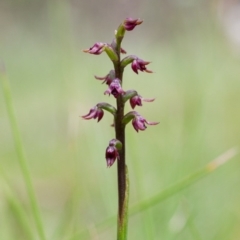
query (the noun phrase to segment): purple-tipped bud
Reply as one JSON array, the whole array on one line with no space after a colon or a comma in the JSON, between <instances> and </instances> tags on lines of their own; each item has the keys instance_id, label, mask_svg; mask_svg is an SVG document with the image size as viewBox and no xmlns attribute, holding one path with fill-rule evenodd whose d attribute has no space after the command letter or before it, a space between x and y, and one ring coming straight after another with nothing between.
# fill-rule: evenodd
<instances>
[{"instance_id":1,"label":"purple-tipped bud","mask_svg":"<svg viewBox=\"0 0 240 240\"><path fill-rule=\"evenodd\" d=\"M106 94L110 94L108 95L112 94L116 99L120 94L124 94L125 93L121 86L121 81L117 78L115 78L110 84L108 89L103 93Z\"/></svg>"},{"instance_id":2,"label":"purple-tipped bud","mask_svg":"<svg viewBox=\"0 0 240 240\"><path fill-rule=\"evenodd\" d=\"M115 161L116 159L120 160L120 156L119 155L118 150L121 150L122 146L121 142L116 139L112 139L109 143L109 145L106 150L105 156L107 163L107 167L111 167Z\"/></svg>"},{"instance_id":3,"label":"purple-tipped bud","mask_svg":"<svg viewBox=\"0 0 240 240\"><path fill-rule=\"evenodd\" d=\"M96 76L94 77L98 80L103 80L103 83L107 83L105 84L110 85L113 79L115 79L115 72L116 71L112 70L104 77L100 77Z\"/></svg>"},{"instance_id":4,"label":"purple-tipped bud","mask_svg":"<svg viewBox=\"0 0 240 240\"><path fill-rule=\"evenodd\" d=\"M126 18L123 23L123 25L125 29L125 30L129 31L133 30L136 26L141 24L143 21L139 19Z\"/></svg>"},{"instance_id":5,"label":"purple-tipped bud","mask_svg":"<svg viewBox=\"0 0 240 240\"><path fill-rule=\"evenodd\" d=\"M136 112L135 116L132 121L132 124L135 130L138 132L138 130L141 130L142 131L146 129L148 127L144 124L152 125L156 125L160 123L158 122L152 122L148 121L140 115L137 113Z\"/></svg>"},{"instance_id":6,"label":"purple-tipped bud","mask_svg":"<svg viewBox=\"0 0 240 240\"><path fill-rule=\"evenodd\" d=\"M100 107L99 109L96 105L95 107L91 108L88 114L87 114L81 117L87 120L91 119L95 119L98 118L98 122L101 120L104 114L104 112Z\"/></svg>"},{"instance_id":7,"label":"purple-tipped bud","mask_svg":"<svg viewBox=\"0 0 240 240\"><path fill-rule=\"evenodd\" d=\"M83 50L83 52L97 55L101 54L104 50L105 46L107 45L106 43L98 42L94 44L91 48Z\"/></svg>"},{"instance_id":8,"label":"purple-tipped bud","mask_svg":"<svg viewBox=\"0 0 240 240\"><path fill-rule=\"evenodd\" d=\"M119 159L119 155L117 149L113 146L108 146L106 150L106 154L105 155L107 163L107 167L111 167L117 158Z\"/></svg>"},{"instance_id":9,"label":"purple-tipped bud","mask_svg":"<svg viewBox=\"0 0 240 240\"><path fill-rule=\"evenodd\" d=\"M150 73L152 73L152 71L147 69L146 66L147 65L151 62L148 62L138 58L136 58L132 61L132 65L131 66L133 71L137 74L138 74L138 70L142 71L142 72L144 71Z\"/></svg>"},{"instance_id":10,"label":"purple-tipped bud","mask_svg":"<svg viewBox=\"0 0 240 240\"><path fill-rule=\"evenodd\" d=\"M139 95L137 95L131 98L130 99L130 104L133 110L137 104L137 106L142 106L142 101L147 102L152 102L156 99L154 98L149 99L143 98Z\"/></svg>"}]
</instances>

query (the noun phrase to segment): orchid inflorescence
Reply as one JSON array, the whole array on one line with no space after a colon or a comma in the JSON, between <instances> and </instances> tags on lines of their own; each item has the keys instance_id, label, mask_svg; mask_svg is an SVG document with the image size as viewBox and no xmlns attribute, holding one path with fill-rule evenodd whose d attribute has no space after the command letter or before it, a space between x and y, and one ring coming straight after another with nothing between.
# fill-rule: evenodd
<instances>
[{"instance_id":1,"label":"orchid inflorescence","mask_svg":"<svg viewBox=\"0 0 240 240\"><path fill-rule=\"evenodd\" d=\"M140 71L149 73L153 72L145 67L151 62L145 61L134 55L130 55L120 60L120 54L126 54L125 50L121 48L121 43L125 33L125 31L129 31L133 30L136 26L141 24L143 21L139 19L126 18L120 25L115 32L115 37L111 44L106 43L98 42L88 49L83 50L84 52L96 55L106 52L109 57L113 63L115 69L110 71L106 76L102 77L95 76L96 79L101 81L107 85L108 87L104 94L112 95L119 101L124 105L129 100L131 108L133 109L137 106L142 106L142 102L151 102L155 100L154 98L148 99L142 97L138 92L134 90L130 90L124 91L122 88L122 78L119 74L116 74L116 69L120 69L122 74L125 67L130 64L132 69L137 75L139 70ZM121 121L116 121L118 109L107 103L98 103L97 105L90 109L89 113L81 117L87 120L92 119L97 119L98 123L103 117L104 113L103 109L113 114L114 118L114 122L113 127L118 128L117 124L127 125L131 121L134 128L137 132L140 130L142 131L146 129L146 124L151 125L155 125L159 122L152 122L148 121L137 112L135 111L131 111L123 116L121 117ZM113 139L109 142L109 146L107 147L105 155L108 167L112 166L116 159L121 160L119 154L122 148L122 142L118 139Z\"/></svg>"}]
</instances>

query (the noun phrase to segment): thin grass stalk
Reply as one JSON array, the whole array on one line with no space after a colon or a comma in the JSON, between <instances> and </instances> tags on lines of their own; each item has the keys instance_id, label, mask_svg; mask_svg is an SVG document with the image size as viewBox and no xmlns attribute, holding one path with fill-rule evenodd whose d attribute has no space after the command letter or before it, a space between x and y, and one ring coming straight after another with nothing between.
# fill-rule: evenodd
<instances>
[{"instance_id":1,"label":"thin grass stalk","mask_svg":"<svg viewBox=\"0 0 240 240\"><path fill-rule=\"evenodd\" d=\"M152 207L169 198L190 186L194 184L201 179L211 174L221 166L225 164L230 160L236 156L240 151L236 148L232 148L227 151L203 167L191 174L187 176L167 187L159 193L155 195L144 201L141 201L135 205L129 208L129 216L135 215ZM114 225L114 221L115 217L113 216L104 221L95 225L95 228L100 232L104 231L113 225ZM85 238L88 236L88 230L83 230L83 231L73 236L68 240L75 240Z\"/></svg>"},{"instance_id":2,"label":"thin grass stalk","mask_svg":"<svg viewBox=\"0 0 240 240\"><path fill-rule=\"evenodd\" d=\"M27 191L28 196L34 220L39 237L42 240L46 240L46 238L42 222L38 205L34 190L31 176L27 162L25 156L22 142L21 137L18 126L17 121L15 114L12 96L9 81L6 74L4 67L0 70L0 76L3 88L3 90L5 98L6 106L9 118L10 125L12 132L15 145L16 153L17 151L18 160L25 184Z\"/></svg>"}]
</instances>

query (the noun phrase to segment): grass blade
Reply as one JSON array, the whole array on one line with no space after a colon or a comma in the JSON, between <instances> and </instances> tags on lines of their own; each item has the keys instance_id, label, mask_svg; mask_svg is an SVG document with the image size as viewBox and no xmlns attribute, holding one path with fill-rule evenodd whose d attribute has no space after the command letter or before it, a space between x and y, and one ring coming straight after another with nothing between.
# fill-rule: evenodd
<instances>
[{"instance_id":1,"label":"grass blade","mask_svg":"<svg viewBox=\"0 0 240 240\"><path fill-rule=\"evenodd\" d=\"M46 240L46 239L40 215L39 209L32 182L32 179L30 173L24 153L23 146L17 122L15 115L12 97L9 83L3 64L0 67L0 78L2 83L4 95L5 97L6 106L9 118L9 120L12 132L16 150L20 167L24 180L28 195L32 212L38 233L41 240Z\"/></svg>"},{"instance_id":2,"label":"grass blade","mask_svg":"<svg viewBox=\"0 0 240 240\"><path fill-rule=\"evenodd\" d=\"M144 201L142 201L133 206L129 210L129 216L134 215L148 209L148 208L152 207L177 193L191 185L195 183L202 178L208 175L227 162L239 153L237 148L232 148L227 151L197 171L171 185L159 193L152 197ZM111 217L100 223L95 225L95 228L100 232L105 230L110 226L114 225L115 216ZM71 238L69 240L85 239L89 234L89 230L84 230Z\"/></svg>"}]
</instances>

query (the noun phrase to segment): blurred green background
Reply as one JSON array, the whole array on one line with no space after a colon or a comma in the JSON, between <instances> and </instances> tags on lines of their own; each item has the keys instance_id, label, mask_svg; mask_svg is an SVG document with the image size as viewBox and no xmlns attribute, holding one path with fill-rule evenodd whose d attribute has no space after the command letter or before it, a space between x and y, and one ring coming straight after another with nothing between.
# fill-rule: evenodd
<instances>
[{"instance_id":1,"label":"blurred green background","mask_svg":"<svg viewBox=\"0 0 240 240\"><path fill-rule=\"evenodd\" d=\"M127 33L123 42L123 48L130 54L135 54L145 60L153 62L148 66L155 74L140 73L136 76L128 66L124 76L124 89L135 89L145 98L157 97L154 103L146 103L136 110L149 121L160 121L159 125L153 127L149 126L145 132L136 133L130 123L127 127L127 159L130 176L130 205L149 198L169 185L200 168L225 151L240 144L240 1L175 0L161 1L57 0L0 0L0 58L5 64L12 91L17 119L41 212L47 238L67 240L82 230L89 229L88 236L75 238L99 240L116 238L116 225L100 233L94 225L117 214L116 164L107 170L104 156L108 141L114 137L111 117L107 112L101 122L82 120L79 116L86 114L96 103L106 101L114 104L114 98L102 95L107 85L102 85L94 79L94 75L105 76L112 67L106 55L95 56L81 52L98 41L111 42L115 30L125 17L137 17L144 19L144 23L133 31ZM129 239L204 240L240 240L240 157L236 156L233 160L209 176L154 207L130 218L129 227ZM18 163L2 89L0 93L0 166L2 170L0 174L0 240L26 240L30 239L23 227L13 202L20 203L27 214L27 219L36 233L23 180ZM11 187L6 184L6 179L5 174ZM128 103L126 110L131 110Z\"/></svg>"}]
</instances>

